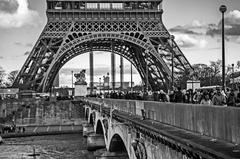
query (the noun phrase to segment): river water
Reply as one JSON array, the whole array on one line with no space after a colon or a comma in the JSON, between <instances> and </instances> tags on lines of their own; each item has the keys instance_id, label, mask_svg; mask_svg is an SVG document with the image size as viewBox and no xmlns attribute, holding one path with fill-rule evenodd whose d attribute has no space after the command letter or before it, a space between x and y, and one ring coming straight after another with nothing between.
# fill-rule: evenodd
<instances>
[{"instance_id":1,"label":"river water","mask_svg":"<svg viewBox=\"0 0 240 159\"><path fill-rule=\"evenodd\" d=\"M35 148L35 154L39 154L39 156L35 157L37 159L94 159L94 156L92 152L88 152L86 146L86 140L87 139L83 138L82 134L69 134L67 135L59 135L41 136L37 136L20 138L16 138L4 139L4 144L0 145L0 159L33 159L34 157L28 155L34 154L33 153Z\"/></svg>"}]
</instances>

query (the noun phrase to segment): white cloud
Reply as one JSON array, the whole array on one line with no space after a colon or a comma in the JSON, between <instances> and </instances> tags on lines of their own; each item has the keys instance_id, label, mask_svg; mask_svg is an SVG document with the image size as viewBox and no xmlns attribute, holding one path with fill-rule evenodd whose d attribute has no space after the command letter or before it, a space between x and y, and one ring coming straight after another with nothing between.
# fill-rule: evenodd
<instances>
[{"instance_id":1,"label":"white cloud","mask_svg":"<svg viewBox=\"0 0 240 159\"><path fill-rule=\"evenodd\" d=\"M209 26L205 23L201 21L197 20L193 20L191 23L181 26L179 25L170 29L169 31L171 32L175 32L183 34L193 34L198 35L205 34L208 27Z\"/></svg>"},{"instance_id":2,"label":"white cloud","mask_svg":"<svg viewBox=\"0 0 240 159\"><path fill-rule=\"evenodd\" d=\"M206 27L206 24L198 20L193 20L191 24L188 26L194 28L199 28Z\"/></svg>"},{"instance_id":3,"label":"white cloud","mask_svg":"<svg viewBox=\"0 0 240 159\"><path fill-rule=\"evenodd\" d=\"M204 39L199 39L193 36L191 36L187 34L176 34L175 37L177 38L175 38L178 45L182 47L194 47L205 48L207 44L207 41Z\"/></svg>"},{"instance_id":4,"label":"white cloud","mask_svg":"<svg viewBox=\"0 0 240 159\"><path fill-rule=\"evenodd\" d=\"M234 11L230 11L226 16L225 21L226 25L231 25L229 26L234 25L240 25L240 11L238 10L232 10Z\"/></svg>"},{"instance_id":5,"label":"white cloud","mask_svg":"<svg viewBox=\"0 0 240 159\"><path fill-rule=\"evenodd\" d=\"M237 43L240 43L240 35L236 40Z\"/></svg>"},{"instance_id":6,"label":"white cloud","mask_svg":"<svg viewBox=\"0 0 240 159\"><path fill-rule=\"evenodd\" d=\"M31 10L28 8L29 6L28 0L16 0L18 4L18 8L17 8L16 12L11 13L7 12L0 12L0 28L18 28L24 26L30 25L31 26L37 26L39 23L40 19L39 15L37 11Z\"/></svg>"},{"instance_id":7,"label":"white cloud","mask_svg":"<svg viewBox=\"0 0 240 159\"><path fill-rule=\"evenodd\" d=\"M227 16L227 17L235 19L239 19L240 21L240 11L238 10L232 10L234 11L230 11Z\"/></svg>"}]
</instances>

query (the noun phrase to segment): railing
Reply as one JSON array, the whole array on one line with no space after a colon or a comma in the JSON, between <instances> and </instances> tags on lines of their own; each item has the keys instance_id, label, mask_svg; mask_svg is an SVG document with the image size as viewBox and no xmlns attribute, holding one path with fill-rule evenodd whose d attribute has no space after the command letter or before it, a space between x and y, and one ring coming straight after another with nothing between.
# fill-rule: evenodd
<instances>
[{"instance_id":1,"label":"railing","mask_svg":"<svg viewBox=\"0 0 240 159\"><path fill-rule=\"evenodd\" d=\"M177 127L204 135L223 140L237 144L240 144L240 109L235 107L209 106L199 105L170 103L166 103L146 101L125 100L109 99L105 99L87 98L87 100L93 102L101 104L104 103L104 106L111 107L135 115L142 115L142 108L146 113L146 117L150 119L154 120Z\"/></svg>"}]
</instances>

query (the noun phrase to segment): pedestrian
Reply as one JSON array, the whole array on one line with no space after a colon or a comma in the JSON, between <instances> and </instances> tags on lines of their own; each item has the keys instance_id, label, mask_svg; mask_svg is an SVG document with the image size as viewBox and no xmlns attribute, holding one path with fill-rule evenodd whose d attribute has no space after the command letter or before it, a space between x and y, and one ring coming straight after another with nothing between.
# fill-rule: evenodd
<instances>
[{"instance_id":1,"label":"pedestrian","mask_svg":"<svg viewBox=\"0 0 240 159\"><path fill-rule=\"evenodd\" d=\"M183 94L180 87L179 88L178 86L177 91L174 96L174 102L178 103L182 103L183 101Z\"/></svg>"},{"instance_id":2,"label":"pedestrian","mask_svg":"<svg viewBox=\"0 0 240 159\"><path fill-rule=\"evenodd\" d=\"M164 102L168 102L168 100L166 96L166 93L162 90L160 90L159 95L159 101Z\"/></svg>"},{"instance_id":3,"label":"pedestrian","mask_svg":"<svg viewBox=\"0 0 240 159\"><path fill-rule=\"evenodd\" d=\"M227 106L236 106L237 98L235 95L234 91L232 88L228 96L227 101Z\"/></svg>"},{"instance_id":4,"label":"pedestrian","mask_svg":"<svg viewBox=\"0 0 240 159\"><path fill-rule=\"evenodd\" d=\"M169 100L170 102L174 102L174 91L169 91L169 95L167 96L169 96Z\"/></svg>"},{"instance_id":5,"label":"pedestrian","mask_svg":"<svg viewBox=\"0 0 240 159\"><path fill-rule=\"evenodd\" d=\"M226 104L226 98L225 97L221 92L220 88L217 88L216 91L217 91L215 95L213 97L212 101L213 105L217 105L222 106Z\"/></svg>"},{"instance_id":6,"label":"pedestrian","mask_svg":"<svg viewBox=\"0 0 240 159\"><path fill-rule=\"evenodd\" d=\"M201 93L202 92L198 91L194 94L193 98L194 104L199 104L201 101L202 95L201 97Z\"/></svg>"},{"instance_id":7,"label":"pedestrian","mask_svg":"<svg viewBox=\"0 0 240 159\"><path fill-rule=\"evenodd\" d=\"M208 92L204 92L203 95L203 97L200 103L200 104L205 105L212 105L212 102L210 98L209 99L209 95Z\"/></svg>"},{"instance_id":8,"label":"pedestrian","mask_svg":"<svg viewBox=\"0 0 240 159\"><path fill-rule=\"evenodd\" d=\"M237 98L236 105L238 107L240 107L240 90L237 94Z\"/></svg>"}]
</instances>

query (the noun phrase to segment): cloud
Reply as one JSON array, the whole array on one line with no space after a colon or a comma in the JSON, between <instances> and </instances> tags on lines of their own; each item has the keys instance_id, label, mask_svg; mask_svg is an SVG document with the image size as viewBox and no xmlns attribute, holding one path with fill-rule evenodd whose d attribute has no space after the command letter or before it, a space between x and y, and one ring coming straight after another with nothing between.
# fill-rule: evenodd
<instances>
[{"instance_id":1,"label":"cloud","mask_svg":"<svg viewBox=\"0 0 240 159\"><path fill-rule=\"evenodd\" d=\"M207 41L205 39L201 39L185 34L175 34L175 39L177 43L180 47L190 48L191 47L196 47L203 48L207 45Z\"/></svg>"},{"instance_id":2,"label":"cloud","mask_svg":"<svg viewBox=\"0 0 240 159\"><path fill-rule=\"evenodd\" d=\"M30 53L31 52L27 51L23 54L26 56L30 54Z\"/></svg>"},{"instance_id":3,"label":"cloud","mask_svg":"<svg viewBox=\"0 0 240 159\"><path fill-rule=\"evenodd\" d=\"M238 10L233 10L235 11L230 11L225 17L225 34L231 36L240 35L240 11ZM210 36L219 35L221 34L222 21L220 21L217 26L216 24L215 27L209 27L208 32L207 30L207 35L212 35Z\"/></svg>"},{"instance_id":4,"label":"cloud","mask_svg":"<svg viewBox=\"0 0 240 159\"><path fill-rule=\"evenodd\" d=\"M28 0L1 0L0 7L0 28L18 28L24 26L37 26L41 20L40 21L40 17L37 11L31 10L29 9L29 5Z\"/></svg>"},{"instance_id":5,"label":"cloud","mask_svg":"<svg viewBox=\"0 0 240 159\"><path fill-rule=\"evenodd\" d=\"M16 42L13 44L20 46L32 47L33 46L32 43L26 43Z\"/></svg>"},{"instance_id":6,"label":"cloud","mask_svg":"<svg viewBox=\"0 0 240 159\"><path fill-rule=\"evenodd\" d=\"M16 0L1 0L0 3L0 12L12 13L16 12L19 5L18 4Z\"/></svg>"},{"instance_id":7,"label":"cloud","mask_svg":"<svg viewBox=\"0 0 240 159\"><path fill-rule=\"evenodd\" d=\"M32 43L26 43L25 46L30 47L34 46L33 45Z\"/></svg>"},{"instance_id":8,"label":"cloud","mask_svg":"<svg viewBox=\"0 0 240 159\"><path fill-rule=\"evenodd\" d=\"M235 11L230 11L226 16L225 21L226 25L231 25L229 26L234 25L240 25L240 11L238 10L233 10Z\"/></svg>"},{"instance_id":9,"label":"cloud","mask_svg":"<svg viewBox=\"0 0 240 159\"><path fill-rule=\"evenodd\" d=\"M3 59L3 56L0 56L0 59Z\"/></svg>"},{"instance_id":10,"label":"cloud","mask_svg":"<svg viewBox=\"0 0 240 159\"><path fill-rule=\"evenodd\" d=\"M240 36L238 36L238 39L237 37L236 42L240 44Z\"/></svg>"},{"instance_id":11,"label":"cloud","mask_svg":"<svg viewBox=\"0 0 240 159\"><path fill-rule=\"evenodd\" d=\"M175 32L185 34L194 34L199 35L205 33L207 26L206 24L197 20L193 20L190 24L185 24L187 25L181 26L179 25L168 30L171 32Z\"/></svg>"},{"instance_id":12,"label":"cloud","mask_svg":"<svg viewBox=\"0 0 240 159\"><path fill-rule=\"evenodd\" d=\"M175 32L187 34L200 34L196 32L188 29L189 28L185 28L184 26L177 26L168 30L171 32Z\"/></svg>"},{"instance_id":13,"label":"cloud","mask_svg":"<svg viewBox=\"0 0 240 159\"><path fill-rule=\"evenodd\" d=\"M201 22L198 20L193 20L190 26L190 27L195 28L202 28L206 27L206 24L202 22Z\"/></svg>"}]
</instances>

